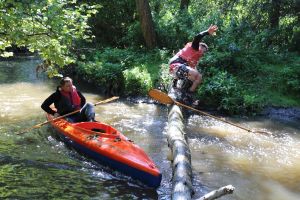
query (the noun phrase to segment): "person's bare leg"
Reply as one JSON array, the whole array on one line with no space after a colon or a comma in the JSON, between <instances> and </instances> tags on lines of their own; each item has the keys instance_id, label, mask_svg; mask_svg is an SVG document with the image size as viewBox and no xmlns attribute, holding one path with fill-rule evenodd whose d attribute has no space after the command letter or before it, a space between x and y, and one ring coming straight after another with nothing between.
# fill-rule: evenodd
<instances>
[{"instance_id":1,"label":"person's bare leg","mask_svg":"<svg viewBox=\"0 0 300 200\"><path fill-rule=\"evenodd\" d=\"M199 84L200 84L202 79L202 75L196 70L191 68L189 68L188 79L192 81L193 81L193 83L189 90L192 92L194 92Z\"/></svg>"}]
</instances>

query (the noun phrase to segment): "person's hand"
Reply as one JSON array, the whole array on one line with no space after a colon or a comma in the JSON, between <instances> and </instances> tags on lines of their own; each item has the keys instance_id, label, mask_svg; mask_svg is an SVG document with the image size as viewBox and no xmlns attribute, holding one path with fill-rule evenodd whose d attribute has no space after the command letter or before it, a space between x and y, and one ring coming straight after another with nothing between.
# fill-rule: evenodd
<instances>
[{"instance_id":1,"label":"person's hand","mask_svg":"<svg viewBox=\"0 0 300 200\"><path fill-rule=\"evenodd\" d=\"M60 116L59 113L55 113L54 116L54 118L56 118Z\"/></svg>"},{"instance_id":2,"label":"person's hand","mask_svg":"<svg viewBox=\"0 0 300 200\"><path fill-rule=\"evenodd\" d=\"M218 29L217 25L210 25L210 26L207 31L209 31L207 32L211 35L214 35L215 33Z\"/></svg>"}]
</instances>

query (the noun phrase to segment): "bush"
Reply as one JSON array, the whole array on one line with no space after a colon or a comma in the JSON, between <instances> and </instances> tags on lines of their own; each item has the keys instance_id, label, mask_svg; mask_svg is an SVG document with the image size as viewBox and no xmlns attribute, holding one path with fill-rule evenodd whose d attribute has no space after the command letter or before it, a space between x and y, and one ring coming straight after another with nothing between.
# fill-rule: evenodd
<instances>
[{"instance_id":1,"label":"bush","mask_svg":"<svg viewBox=\"0 0 300 200\"><path fill-rule=\"evenodd\" d=\"M244 50L230 50L229 45L229 50L225 52L215 50L207 54L200 62L201 69L203 76L203 82L198 91L197 96L205 106L215 108L221 111L231 114L254 114L259 111L266 105L297 106L297 95L299 98L300 86L300 74L299 59L297 55L290 54L276 54L253 49L247 52ZM139 95L146 95L150 88L158 88L165 91L168 90L172 78L169 73L168 60L171 56L169 51L156 49L152 51L146 51L143 49L124 49L106 48L84 56L89 60L80 62L76 68L79 76L85 80L93 83L100 88L107 94L132 96ZM221 66L217 68L212 66Z\"/></svg>"},{"instance_id":2,"label":"bush","mask_svg":"<svg viewBox=\"0 0 300 200\"><path fill-rule=\"evenodd\" d=\"M94 84L99 87L101 91L105 94L110 95L118 94L119 93L123 90L123 86L124 78L122 74L124 68L123 66L119 64L109 63L104 63L97 61L99 62L80 62L77 67L76 70L80 77L81 78L86 81Z\"/></svg>"},{"instance_id":3,"label":"bush","mask_svg":"<svg viewBox=\"0 0 300 200\"><path fill-rule=\"evenodd\" d=\"M101 88L103 93L111 95L145 95L149 89L160 84L160 63L168 56L168 52L164 50L156 50L146 53L142 50L128 49L120 49L106 48L101 51L98 50L85 56L88 60L79 62L75 70L81 78L96 85Z\"/></svg>"},{"instance_id":4,"label":"bush","mask_svg":"<svg viewBox=\"0 0 300 200\"><path fill-rule=\"evenodd\" d=\"M299 58L296 58L290 62L294 64L293 65L284 67L282 71L282 76L280 77L281 79L285 86L286 84L285 92L291 93L297 95L299 95L300 93L300 60Z\"/></svg>"},{"instance_id":5,"label":"bush","mask_svg":"<svg viewBox=\"0 0 300 200\"><path fill-rule=\"evenodd\" d=\"M123 74L125 78L125 95L146 95L149 90L152 86L153 85L150 74L144 69L138 68L140 67L136 67L134 68L125 70L123 73Z\"/></svg>"},{"instance_id":6,"label":"bush","mask_svg":"<svg viewBox=\"0 0 300 200\"><path fill-rule=\"evenodd\" d=\"M210 107L215 107L219 110L229 114L239 114L243 113L245 114L251 112L256 112L260 110L262 106L260 99L255 95L250 94L249 91L244 91L240 83L234 76L230 74L226 71L212 67L207 69L204 73L205 78L203 83L198 91L198 96L203 104Z\"/></svg>"},{"instance_id":7,"label":"bush","mask_svg":"<svg viewBox=\"0 0 300 200\"><path fill-rule=\"evenodd\" d=\"M238 89L236 79L225 71L222 71L212 67L207 70L204 74L205 78L203 83L198 91L200 98L208 106L213 106L217 105L219 110L222 110L230 112L234 112L236 110L236 106L241 104L242 100L240 93L242 93Z\"/></svg>"},{"instance_id":8,"label":"bush","mask_svg":"<svg viewBox=\"0 0 300 200\"><path fill-rule=\"evenodd\" d=\"M173 78L170 74L169 69L169 65L165 63L164 63L160 65L160 79L158 88L164 91L165 92L167 92L169 90L170 84Z\"/></svg>"}]
</instances>

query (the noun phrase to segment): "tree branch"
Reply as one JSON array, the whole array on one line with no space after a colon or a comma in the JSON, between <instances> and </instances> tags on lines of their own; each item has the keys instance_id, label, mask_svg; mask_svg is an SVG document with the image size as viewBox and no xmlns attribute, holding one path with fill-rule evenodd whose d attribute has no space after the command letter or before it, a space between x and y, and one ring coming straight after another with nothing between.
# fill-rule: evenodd
<instances>
[{"instance_id":1,"label":"tree branch","mask_svg":"<svg viewBox=\"0 0 300 200\"><path fill-rule=\"evenodd\" d=\"M41 35L45 35L49 37L51 37L51 34L48 32L42 32L40 33L35 33L29 34L25 34L23 35L29 37ZM0 32L0 35L4 35L7 36L10 35L6 32Z\"/></svg>"},{"instance_id":2,"label":"tree branch","mask_svg":"<svg viewBox=\"0 0 300 200\"><path fill-rule=\"evenodd\" d=\"M25 35L29 37L41 35L45 35L49 37L51 37L50 33L46 32L41 32L43 33L37 33L27 34Z\"/></svg>"},{"instance_id":3,"label":"tree branch","mask_svg":"<svg viewBox=\"0 0 300 200\"><path fill-rule=\"evenodd\" d=\"M231 185L227 185L227 186L222 187L217 190L215 190L205 195L198 199L196 200L211 200L216 199L227 194L229 194L233 193L233 192L235 188Z\"/></svg>"}]
</instances>

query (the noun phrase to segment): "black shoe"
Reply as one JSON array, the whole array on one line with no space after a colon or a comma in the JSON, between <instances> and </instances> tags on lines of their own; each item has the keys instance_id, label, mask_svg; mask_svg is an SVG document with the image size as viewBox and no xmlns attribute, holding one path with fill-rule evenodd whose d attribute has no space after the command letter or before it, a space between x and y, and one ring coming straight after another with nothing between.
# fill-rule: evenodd
<instances>
[{"instance_id":1,"label":"black shoe","mask_svg":"<svg viewBox=\"0 0 300 200\"><path fill-rule=\"evenodd\" d=\"M196 109L199 109L200 104L200 100L196 100L192 103L192 107Z\"/></svg>"}]
</instances>

